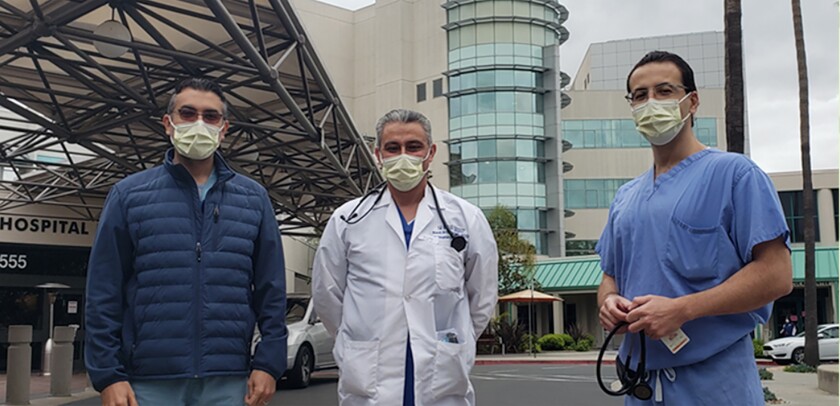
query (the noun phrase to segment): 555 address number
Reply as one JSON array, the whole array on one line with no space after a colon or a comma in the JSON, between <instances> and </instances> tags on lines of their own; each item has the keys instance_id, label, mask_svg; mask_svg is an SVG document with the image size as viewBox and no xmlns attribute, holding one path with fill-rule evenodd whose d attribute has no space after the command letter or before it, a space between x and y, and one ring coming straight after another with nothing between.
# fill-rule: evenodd
<instances>
[{"instance_id":1,"label":"555 address number","mask_svg":"<svg viewBox=\"0 0 840 406\"><path fill-rule=\"evenodd\" d=\"M27 258L27 254L0 254L0 269L24 269L28 266Z\"/></svg>"}]
</instances>

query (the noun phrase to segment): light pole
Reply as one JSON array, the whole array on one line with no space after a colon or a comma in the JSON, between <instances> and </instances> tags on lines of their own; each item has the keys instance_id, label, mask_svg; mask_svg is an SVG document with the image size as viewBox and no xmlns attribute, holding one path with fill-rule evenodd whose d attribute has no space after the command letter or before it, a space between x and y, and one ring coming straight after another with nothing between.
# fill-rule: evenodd
<instances>
[{"instance_id":1,"label":"light pole","mask_svg":"<svg viewBox=\"0 0 840 406\"><path fill-rule=\"evenodd\" d=\"M49 301L49 314L48 335L48 339L45 341L42 354L42 365L41 372L43 376L49 376L51 373L51 364L50 359L52 351L53 343L54 306L57 294L56 290L70 288L70 286L64 284L51 282L38 285L35 287L44 289L45 294Z\"/></svg>"}]
</instances>

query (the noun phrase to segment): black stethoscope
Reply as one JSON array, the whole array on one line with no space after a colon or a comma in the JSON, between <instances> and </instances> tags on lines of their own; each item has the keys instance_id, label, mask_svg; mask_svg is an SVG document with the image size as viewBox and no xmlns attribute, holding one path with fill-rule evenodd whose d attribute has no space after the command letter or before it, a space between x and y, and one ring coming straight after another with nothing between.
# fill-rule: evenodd
<instances>
[{"instance_id":1,"label":"black stethoscope","mask_svg":"<svg viewBox=\"0 0 840 406\"><path fill-rule=\"evenodd\" d=\"M605 385L602 379L601 370L604 354L608 345L613 337L621 327L627 324L622 322L615 326L613 330L608 334L599 352L596 364L596 378L601 389L607 394L613 396L618 396L631 395L641 400L649 400L652 396L653 392L650 386L646 381L645 376L647 375L646 366L646 350L645 337L642 330L638 334L640 341L640 356L635 372L630 367L630 363L632 352L632 346L626 358L623 370L618 368L619 359L616 360L617 373L619 381L621 382L621 388L617 390L613 390Z\"/></svg>"},{"instance_id":2,"label":"black stethoscope","mask_svg":"<svg viewBox=\"0 0 840 406\"><path fill-rule=\"evenodd\" d=\"M339 218L349 225L358 223L369 214L381 199L387 187L387 182L384 182L375 188L362 197L347 217L343 215ZM428 186L431 191L435 206L436 211L446 231L451 238L450 246L458 252L462 252L465 248L467 244L466 238L461 235L454 233L449 227L441 211L434 187L428 182ZM357 211L364 201L375 193L377 196L372 205L360 217Z\"/></svg>"}]
</instances>

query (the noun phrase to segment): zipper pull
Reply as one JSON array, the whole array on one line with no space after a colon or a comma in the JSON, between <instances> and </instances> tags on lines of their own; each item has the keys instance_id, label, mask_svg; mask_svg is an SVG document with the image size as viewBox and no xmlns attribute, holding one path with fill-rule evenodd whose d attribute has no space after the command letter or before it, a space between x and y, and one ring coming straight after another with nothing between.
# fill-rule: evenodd
<instances>
[{"instance_id":1,"label":"zipper pull","mask_svg":"<svg viewBox=\"0 0 840 406\"><path fill-rule=\"evenodd\" d=\"M195 248L197 260L199 262L201 262L201 246L200 242L197 242L196 244L196 248Z\"/></svg>"},{"instance_id":2,"label":"zipper pull","mask_svg":"<svg viewBox=\"0 0 840 406\"><path fill-rule=\"evenodd\" d=\"M220 213L219 211L219 207L217 204L214 209L213 215L214 219L214 223L218 223Z\"/></svg>"}]
</instances>

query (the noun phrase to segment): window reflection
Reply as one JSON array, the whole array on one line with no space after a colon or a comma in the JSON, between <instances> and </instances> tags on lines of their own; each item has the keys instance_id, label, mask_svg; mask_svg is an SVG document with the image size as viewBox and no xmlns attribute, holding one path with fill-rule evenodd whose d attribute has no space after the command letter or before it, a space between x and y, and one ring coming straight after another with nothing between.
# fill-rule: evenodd
<instances>
[{"instance_id":1,"label":"window reflection","mask_svg":"<svg viewBox=\"0 0 840 406\"><path fill-rule=\"evenodd\" d=\"M562 138L571 143L576 149L603 148L649 148L649 143L636 131L634 122L630 119L613 119L609 120L562 120ZM697 118L694 127L694 132L700 142L707 146L713 147L717 146L717 123L715 118Z\"/></svg>"},{"instance_id":2,"label":"window reflection","mask_svg":"<svg viewBox=\"0 0 840 406\"><path fill-rule=\"evenodd\" d=\"M0 326L5 327L12 325L32 325L36 330L41 328L43 303L41 296L42 292L40 289L18 288L0 288L0 322Z\"/></svg>"},{"instance_id":3,"label":"window reflection","mask_svg":"<svg viewBox=\"0 0 840 406\"><path fill-rule=\"evenodd\" d=\"M469 72L458 75L451 76L449 88L451 92L474 88L514 86L523 87L539 87L542 83L542 74L538 72L523 70L499 69L475 72Z\"/></svg>"}]
</instances>

